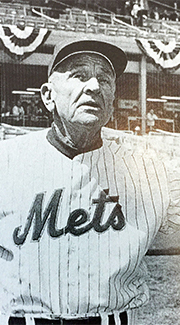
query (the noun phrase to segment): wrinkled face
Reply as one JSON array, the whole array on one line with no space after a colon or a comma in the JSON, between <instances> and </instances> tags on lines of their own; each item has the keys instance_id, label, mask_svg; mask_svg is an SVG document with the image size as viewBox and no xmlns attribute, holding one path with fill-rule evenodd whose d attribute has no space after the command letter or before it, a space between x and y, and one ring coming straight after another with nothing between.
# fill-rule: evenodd
<instances>
[{"instance_id":1,"label":"wrinkled face","mask_svg":"<svg viewBox=\"0 0 180 325\"><path fill-rule=\"evenodd\" d=\"M104 58L97 54L77 54L65 60L64 63L61 63L58 69L54 71L50 78L50 83L51 81L56 94L55 99L56 109L62 121L68 122L72 124L81 125L92 126L100 128L107 123L113 111L113 104L115 88L115 75L108 61Z\"/></svg>"}]
</instances>

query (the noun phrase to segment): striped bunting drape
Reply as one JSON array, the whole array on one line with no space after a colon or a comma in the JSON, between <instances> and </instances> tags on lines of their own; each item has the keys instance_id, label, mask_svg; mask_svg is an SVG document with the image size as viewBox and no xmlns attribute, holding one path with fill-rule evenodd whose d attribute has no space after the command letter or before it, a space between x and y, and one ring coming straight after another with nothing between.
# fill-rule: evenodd
<instances>
[{"instance_id":1,"label":"striped bunting drape","mask_svg":"<svg viewBox=\"0 0 180 325\"><path fill-rule=\"evenodd\" d=\"M136 39L136 41L138 45L143 52L144 53L154 61L154 63L161 67L163 69L177 69L180 65L180 44L177 43L175 39L171 39L170 41L166 42L160 40L152 39L154 40L140 39Z\"/></svg>"},{"instance_id":2,"label":"striped bunting drape","mask_svg":"<svg viewBox=\"0 0 180 325\"><path fill-rule=\"evenodd\" d=\"M0 38L5 48L11 56L15 59L22 60L36 50L38 46L42 44L49 35L51 33L45 28L39 28L39 29L28 26L21 28L15 25L0 25Z\"/></svg>"}]
</instances>

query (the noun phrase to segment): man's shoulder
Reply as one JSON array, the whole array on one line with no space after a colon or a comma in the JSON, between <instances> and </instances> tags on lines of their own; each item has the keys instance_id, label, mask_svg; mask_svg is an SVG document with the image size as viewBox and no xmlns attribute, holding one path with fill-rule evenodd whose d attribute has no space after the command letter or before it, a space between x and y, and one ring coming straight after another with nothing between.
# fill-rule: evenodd
<instances>
[{"instance_id":1,"label":"man's shoulder","mask_svg":"<svg viewBox=\"0 0 180 325\"><path fill-rule=\"evenodd\" d=\"M117 130L105 127L103 128L102 129L102 137L104 145L107 146L116 147L116 151L119 147L119 149L122 153L123 151L135 154L148 154L152 153L152 155L156 155L156 148L152 148L154 147L150 145L149 139L145 136L139 136L135 135L132 131L125 131Z\"/></svg>"},{"instance_id":2,"label":"man's shoulder","mask_svg":"<svg viewBox=\"0 0 180 325\"><path fill-rule=\"evenodd\" d=\"M29 133L22 135L15 136L15 137L0 141L0 150L1 154L0 156L2 156L2 152L6 153L10 155L14 153L19 154L19 152L32 152L36 150L36 149L39 145L44 146L47 142L46 137L48 130L49 129L43 129L45 130L35 131L30 131Z\"/></svg>"},{"instance_id":3,"label":"man's shoulder","mask_svg":"<svg viewBox=\"0 0 180 325\"><path fill-rule=\"evenodd\" d=\"M164 165L168 170L172 170L172 166L174 167L173 170L179 170L180 164L180 151L178 143L177 138L172 136L171 137L167 135L166 137L162 135L155 136L151 136L147 135L141 136L134 135L133 132L125 131L121 131L108 128L102 128L102 136L105 149L121 156L125 155L126 157L131 156L142 157L147 161L156 161L160 164Z\"/></svg>"}]
</instances>

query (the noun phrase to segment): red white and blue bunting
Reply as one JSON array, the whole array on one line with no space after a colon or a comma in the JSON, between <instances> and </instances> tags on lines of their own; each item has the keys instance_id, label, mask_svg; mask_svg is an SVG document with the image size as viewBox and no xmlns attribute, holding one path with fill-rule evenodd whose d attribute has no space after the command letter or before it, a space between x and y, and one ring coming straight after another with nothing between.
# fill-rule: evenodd
<instances>
[{"instance_id":1,"label":"red white and blue bunting","mask_svg":"<svg viewBox=\"0 0 180 325\"><path fill-rule=\"evenodd\" d=\"M1 38L3 44L8 52L13 58L21 60L28 56L29 55L37 49L37 47L41 45L49 35L51 33L45 28L41 28L37 29L29 26L22 27L22 26L19 27L15 25L0 25L0 40Z\"/></svg>"},{"instance_id":2,"label":"red white and blue bunting","mask_svg":"<svg viewBox=\"0 0 180 325\"><path fill-rule=\"evenodd\" d=\"M136 39L136 41L138 45L143 52L144 53L154 61L154 63L161 67L163 69L177 69L180 65L180 44L177 44L176 40L174 39L173 39L168 42L166 42L159 40Z\"/></svg>"}]
</instances>

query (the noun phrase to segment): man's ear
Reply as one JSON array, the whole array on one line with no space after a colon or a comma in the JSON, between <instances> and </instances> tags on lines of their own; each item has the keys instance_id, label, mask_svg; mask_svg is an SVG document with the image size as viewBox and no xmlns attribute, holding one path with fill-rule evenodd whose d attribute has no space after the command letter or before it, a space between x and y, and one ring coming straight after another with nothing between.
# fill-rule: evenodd
<instances>
[{"instance_id":1,"label":"man's ear","mask_svg":"<svg viewBox=\"0 0 180 325\"><path fill-rule=\"evenodd\" d=\"M53 90L53 86L52 83L44 83L41 87L40 93L41 91L41 97L43 102L47 109L51 112L54 110L55 106L55 100L56 94L54 88Z\"/></svg>"}]
</instances>

